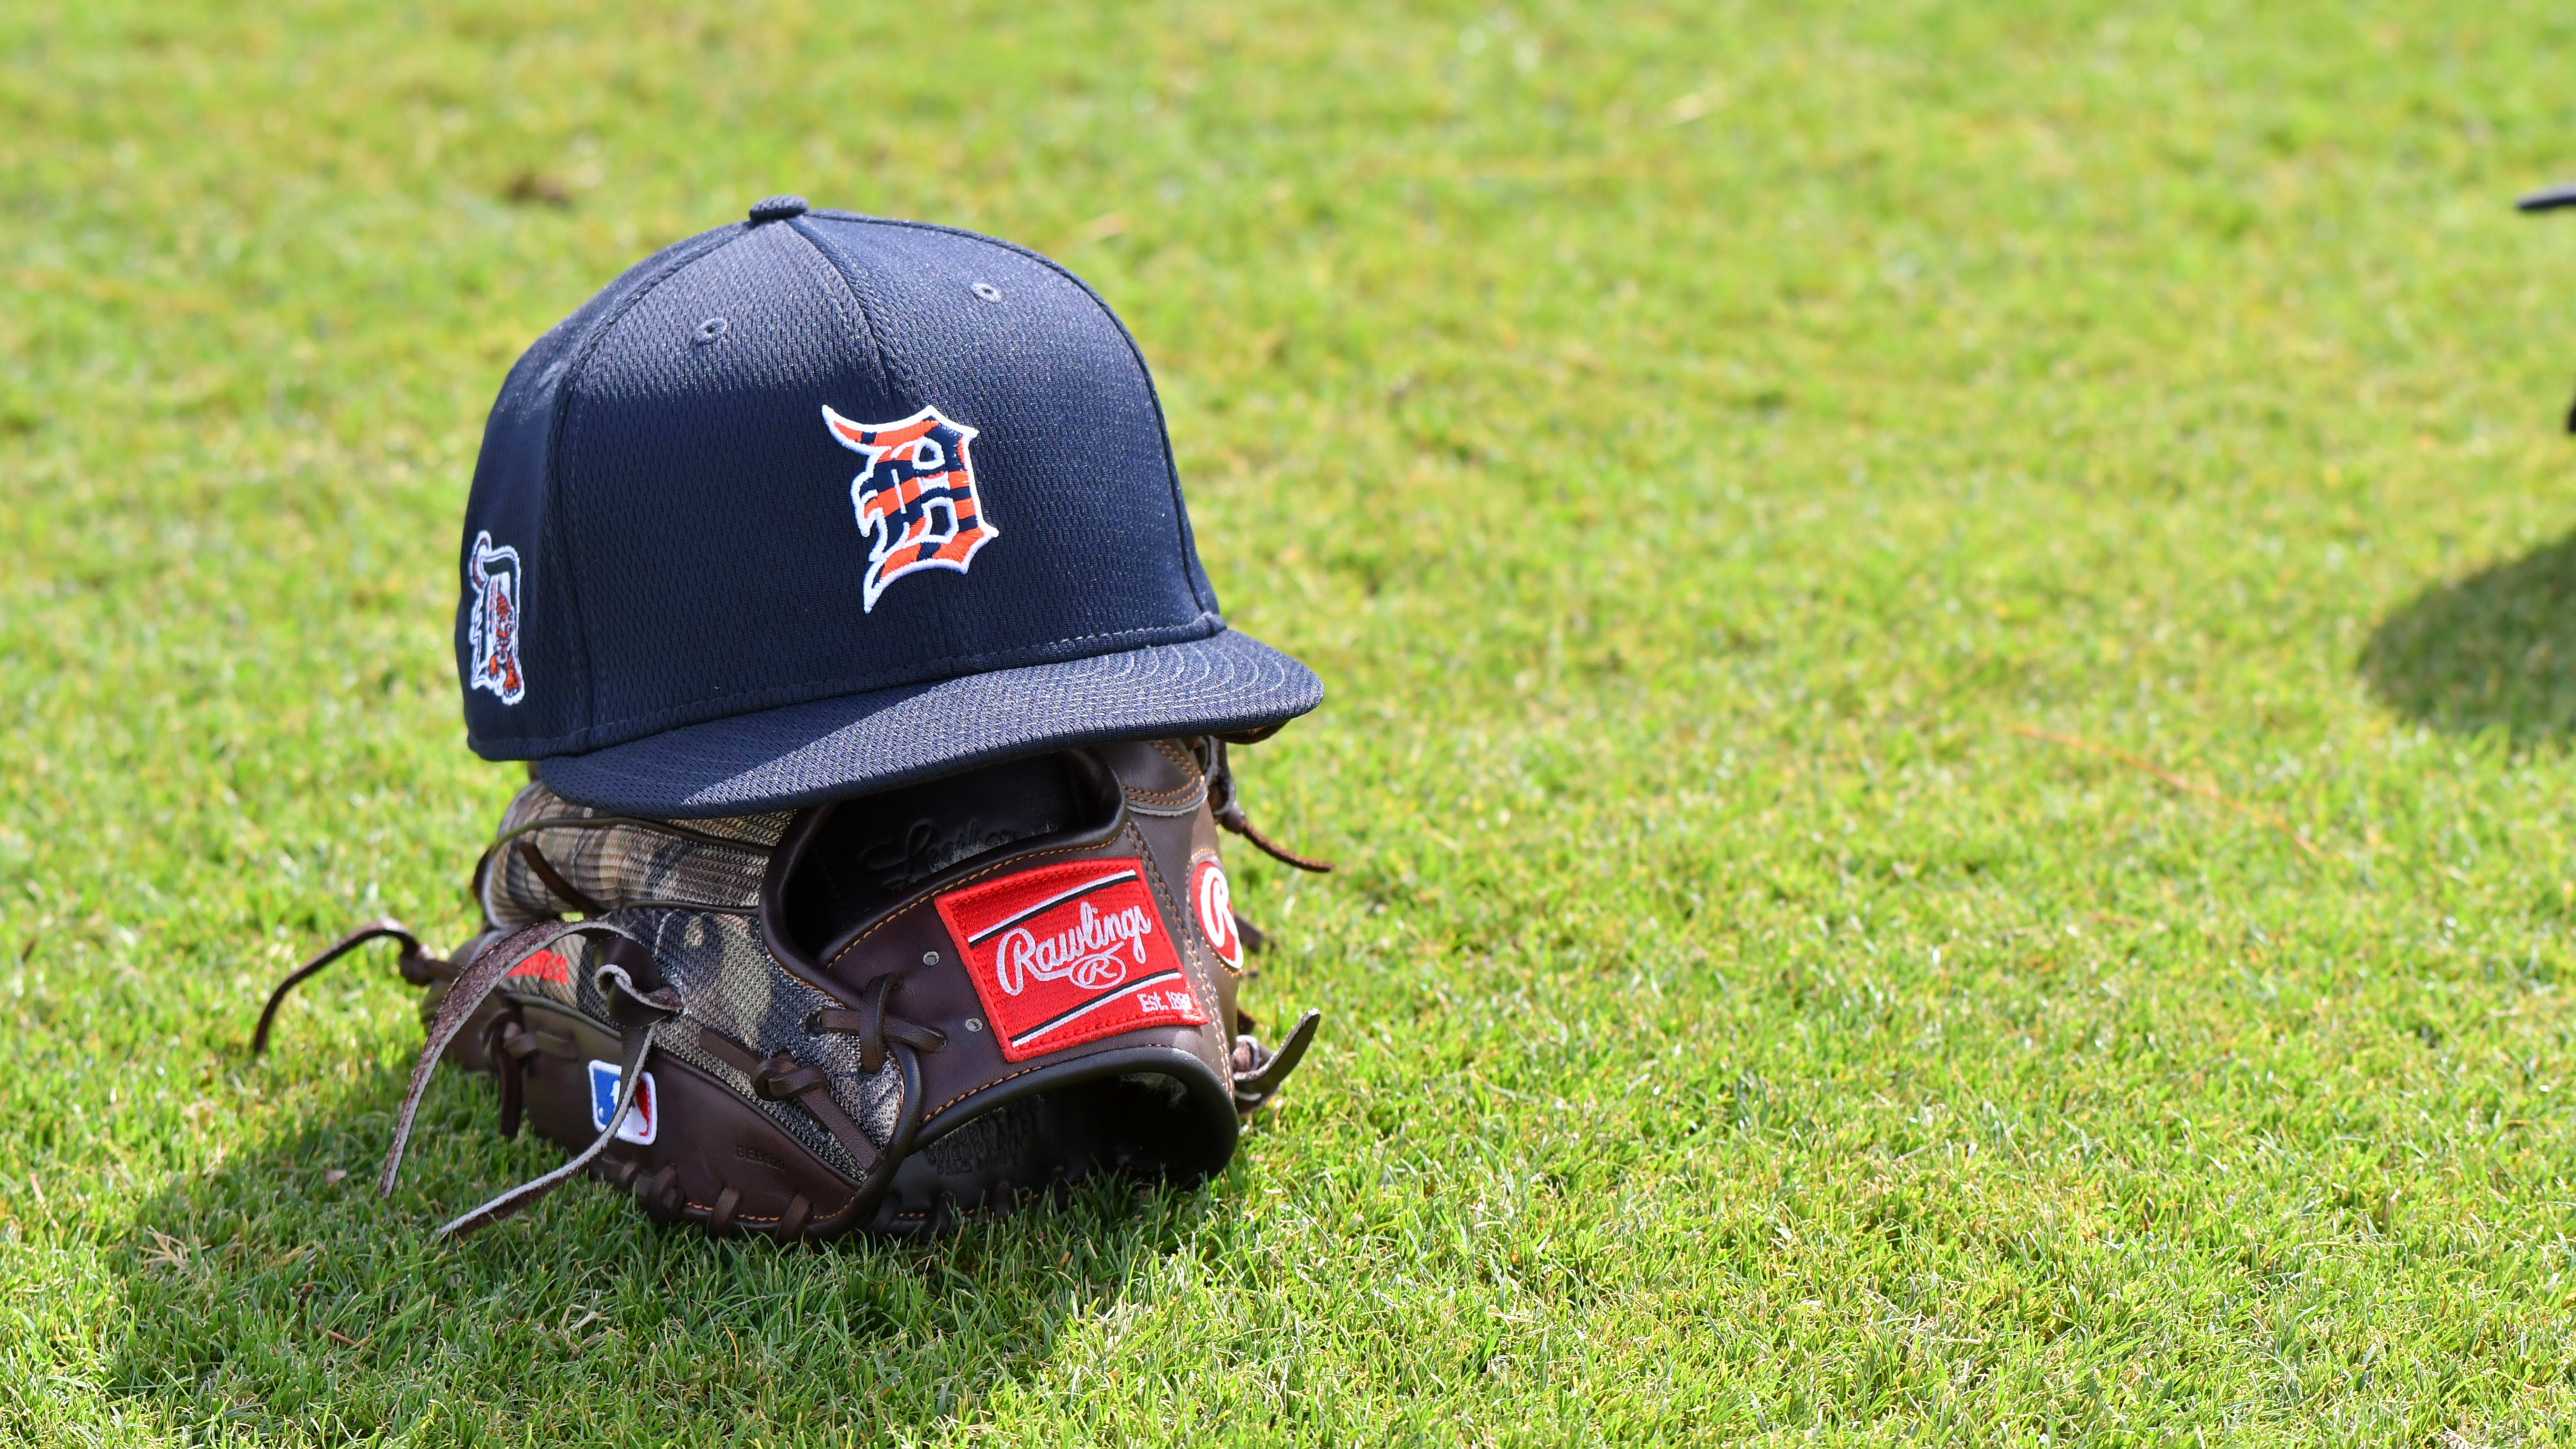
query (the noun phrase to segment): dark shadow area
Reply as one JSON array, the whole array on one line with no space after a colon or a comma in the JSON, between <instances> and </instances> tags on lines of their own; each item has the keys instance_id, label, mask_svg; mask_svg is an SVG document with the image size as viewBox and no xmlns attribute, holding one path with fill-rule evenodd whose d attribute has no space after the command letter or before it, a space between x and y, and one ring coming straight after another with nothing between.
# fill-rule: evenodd
<instances>
[{"instance_id":1,"label":"dark shadow area","mask_svg":"<svg viewBox=\"0 0 2576 1449\"><path fill-rule=\"evenodd\" d=\"M2362 651L2358 668L2374 695L2401 714L2454 734L2504 729L2517 748L2576 735L2576 534L2529 554L2429 589L2382 620Z\"/></svg>"},{"instance_id":2,"label":"dark shadow area","mask_svg":"<svg viewBox=\"0 0 2576 1449\"><path fill-rule=\"evenodd\" d=\"M207 1435L328 1443L390 1435L429 1442L916 1441L1047 1366L1067 1325L1115 1307L1158 1278L1152 1261L1198 1241L1215 1195L1239 1189L1238 1171L1192 1191L1106 1181L921 1244L856 1239L787 1247L657 1224L619 1193L585 1179L461 1245L434 1245L428 1231L457 1207L560 1160L546 1143L497 1137L492 1083L441 1068L395 1196L378 1200L372 1183L404 1082L389 1068L349 1071L319 1095L302 1128L175 1183L144 1207L111 1257L132 1316L106 1387L131 1412Z\"/></svg>"}]
</instances>

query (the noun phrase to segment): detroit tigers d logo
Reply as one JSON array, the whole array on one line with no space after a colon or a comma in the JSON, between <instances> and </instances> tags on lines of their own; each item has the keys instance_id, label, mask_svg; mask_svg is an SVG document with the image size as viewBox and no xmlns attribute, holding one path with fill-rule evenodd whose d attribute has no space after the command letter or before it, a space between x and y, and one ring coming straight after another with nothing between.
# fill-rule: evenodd
<instances>
[{"instance_id":1,"label":"detroit tigers d logo","mask_svg":"<svg viewBox=\"0 0 2576 1449\"><path fill-rule=\"evenodd\" d=\"M506 705L516 705L525 695L525 682L521 667L519 644L523 570L516 548L495 545L488 531L478 532L466 562L466 586L473 600L467 628L473 653L468 688L493 692Z\"/></svg>"},{"instance_id":2,"label":"detroit tigers d logo","mask_svg":"<svg viewBox=\"0 0 2576 1449\"><path fill-rule=\"evenodd\" d=\"M979 430L950 421L932 406L893 423L855 423L824 405L821 416L837 441L867 458L867 467L852 481L850 493L857 526L871 542L863 584L863 612L869 612L886 588L907 574L939 567L966 573L975 553L999 532L983 515L968 448Z\"/></svg>"}]
</instances>

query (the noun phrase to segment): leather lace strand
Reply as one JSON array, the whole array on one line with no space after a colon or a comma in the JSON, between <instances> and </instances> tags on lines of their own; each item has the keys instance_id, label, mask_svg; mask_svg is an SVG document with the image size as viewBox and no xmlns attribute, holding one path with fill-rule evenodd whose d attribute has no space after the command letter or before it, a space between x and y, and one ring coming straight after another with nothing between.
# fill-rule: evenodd
<instances>
[{"instance_id":1,"label":"leather lace strand","mask_svg":"<svg viewBox=\"0 0 2576 1449\"><path fill-rule=\"evenodd\" d=\"M399 963L406 980L424 986L448 964L426 955L411 932L401 921L388 917L366 923L312 957L278 983L264 1005L252 1038L250 1055L255 1058L263 1054L278 1013L286 997L297 986L359 946L378 939L393 939L402 943Z\"/></svg>"}]
</instances>

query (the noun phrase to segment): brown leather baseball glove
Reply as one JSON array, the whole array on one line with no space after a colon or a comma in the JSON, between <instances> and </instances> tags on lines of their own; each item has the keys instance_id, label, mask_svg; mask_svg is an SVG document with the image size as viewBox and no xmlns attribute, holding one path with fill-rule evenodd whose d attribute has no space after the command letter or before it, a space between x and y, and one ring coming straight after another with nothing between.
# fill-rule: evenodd
<instances>
[{"instance_id":1,"label":"brown leather baseball glove","mask_svg":"<svg viewBox=\"0 0 2576 1449\"><path fill-rule=\"evenodd\" d=\"M649 820L606 815L531 783L513 800L472 884L486 928L446 961L427 954L400 923L379 920L332 945L279 984L253 1035L257 1054L289 989L361 943L396 939L405 978L426 987L427 1033L378 1186L389 1194L430 1072L440 1059L497 1075L501 1132L514 1136L523 1121L573 1155L559 1168L456 1217L438 1232L459 1235L509 1215L579 1171L632 1191L649 1213L713 1230L817 1238L850 1232L925 1233L1106 1170L1194 1181L1229 1162L1242 1120L1269 1099L1312 1041L1319 1016L1309 1011L1273 1052L1236 1005L1248 927L1234 914L1218 848L1220 823L1301 869L1328 869L1268 845L1243 821L1219 739L1089 745L797 811L714 820Z\"/></svg>"}]
</instances>

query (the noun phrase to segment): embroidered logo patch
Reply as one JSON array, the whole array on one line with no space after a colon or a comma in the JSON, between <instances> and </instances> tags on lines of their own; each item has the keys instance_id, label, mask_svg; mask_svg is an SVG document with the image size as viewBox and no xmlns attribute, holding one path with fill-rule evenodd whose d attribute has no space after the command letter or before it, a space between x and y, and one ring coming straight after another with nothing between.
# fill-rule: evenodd
<instances>
[{"instance_id":1,"label":"embroidered logo patch","mask_svg":"<svg viewBox=\"0 0 2576 1449\"><path fill-rule=\"evenodd\" d=\"M654 1075L647 1070L642 1076L633 1100L616 1136L616 1140L645 1145L652 1145L658 1135L658 1097ZM605 1131L611 1113L615 1108L622 1077L621 1064L592 1058L588 1063L593 1131Z\"/></svg>"},{"instance_id":2,"label":"embroidered logo patch","mask_svg":"<svg viewBox=\"0 0 2576 1449\"><path fill-rule=\"evenodd\" d=\"M514 705L524 697L525 685L519 653L523 568L514 547L495 546L489 532L478 532L466 568L466 586L473 599L467 628L473 645L469 687L495 693L505 705Z\"/></svg>"},{"instance_id":3,"label":"embroidered logo patch","mask_svg":"<svg viewBox=\"0 0 2576 1449\"><path fill-rule=\"evenodd\" d=\"M1229 883L1218 861L1210 856L1196 861L1191 876L1190 898L1197 923L1209 945L1229 969L1241 970L1243 942L1233 916Z\"/></svg>"},{"instance_id":4,"label":"embroidered logo patch","mask_svg":"<svg viewBox=\"0 0 2576 1449\"><path fill-rule=\"evenodd\" d=\"M1206 1021L1136 860L1110 859L1035 868L936 898L936 908L963 950L965 965L1007 1060L1018 1061L1148 1025L1200 1025Z\"/></svg>"},{"instance_id":5,"label":"embroidered logo patch","mask_svg":"<svg viewBox=\"0 0 2576 1449\"><path fill-rule=\"evenodd\" d=\"M850 493L858 528L871 541L863 585L863 612L869 612L887 587L906 574L940 567L966 573L976 551L999 534L980 506L969 448L979 430L952 422L931 406L893 423L867 424L849 420L825 405L821 416L838 442L867 459L867 467L852 481Z\"/></svg>"},{"instance_id":6,"label":"embroidered logo patch","mask_svg":"<svg viewBox=\"0 0 2576 1449\"><path fill-rule=\"evenodd\" d=\"M550 948L542 948L530 954L506 974L510 978L532 978L552 985L565 986L570 984L570 963L562 954Z\"/></svg>"}]
</instances>

